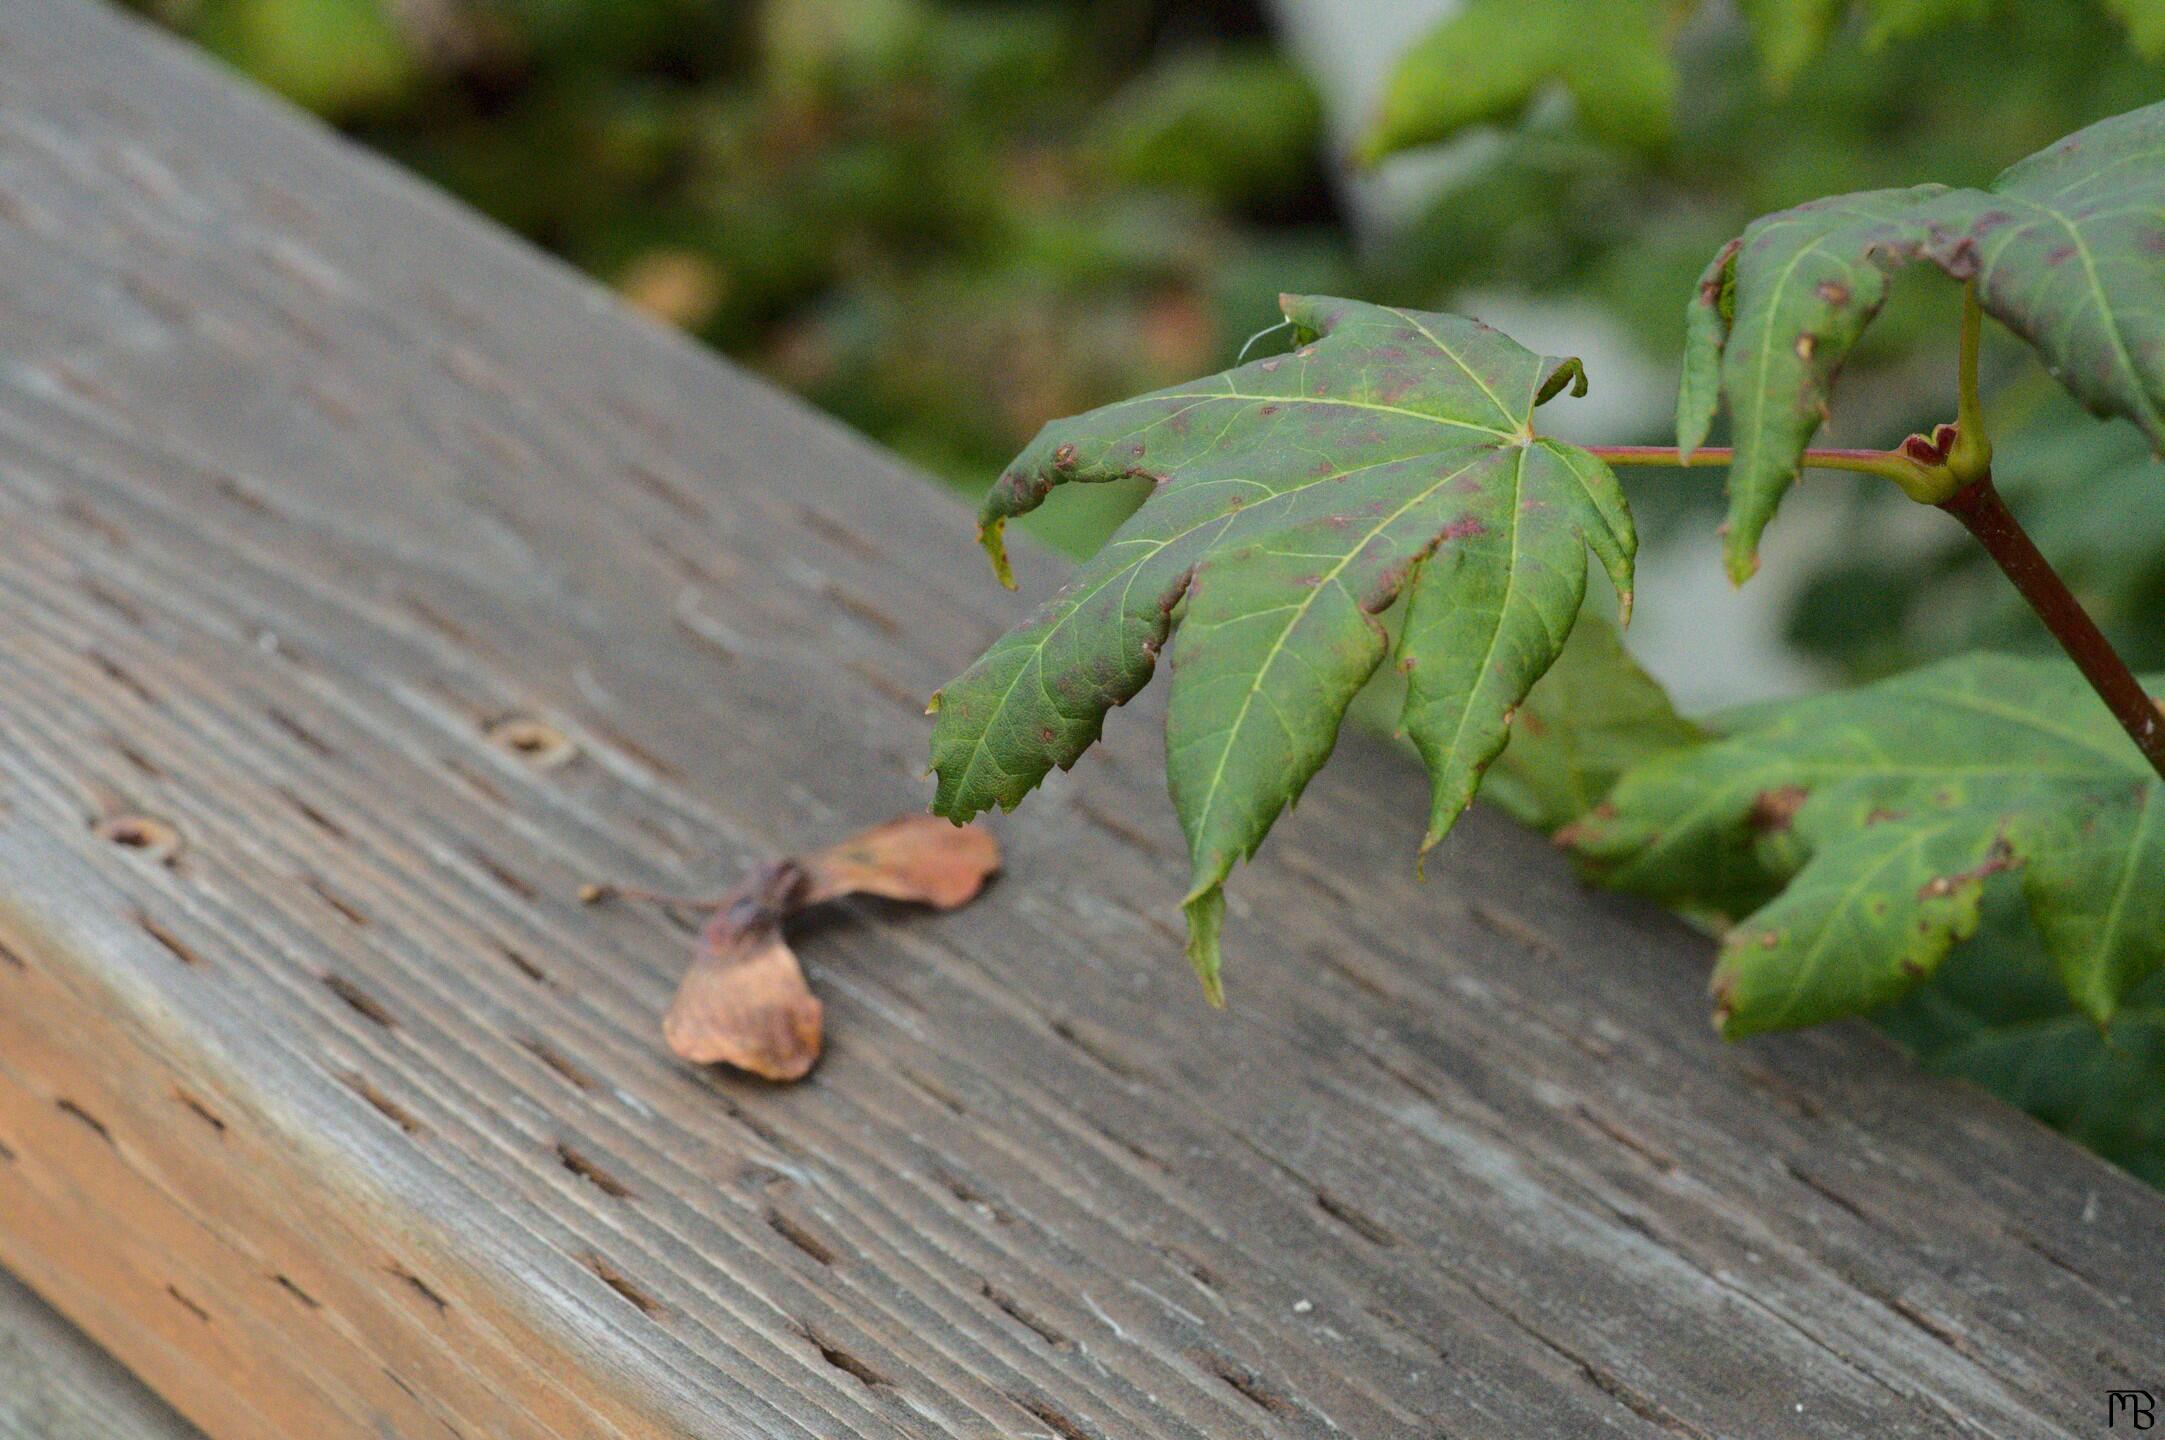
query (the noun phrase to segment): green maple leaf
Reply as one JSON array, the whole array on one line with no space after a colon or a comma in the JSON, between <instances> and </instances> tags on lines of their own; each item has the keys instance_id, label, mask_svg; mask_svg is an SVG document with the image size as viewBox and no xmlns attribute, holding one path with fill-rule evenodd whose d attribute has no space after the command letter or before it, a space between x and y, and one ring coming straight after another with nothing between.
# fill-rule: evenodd
<instances>
[{"instance_id":1,"label":"green maple leaf","mask_svg":"<svg viewBox=\"0 0 2165 1440\"><path fill-rule=\"evenodd\" d=\"M1755 569L1757 541L1798 472L1803 452L1823 421L1835 375L1857 337L1880 309L1892 273L1919 259L1974 285L1984 309L2033 346L2056 379L2094 413L2132 419L2156 445L2165 445L2165 103L2100 122L2013 166L1984 190L1927 185L1833 197L1761 218L1714 258L1692 303L1678 418L1679 443L1688 453L1705 441L1720 397L1729 403L1736 453L1729 475L1728 566L1739 582Z\"/></svg>"},{"instance_id":2,"label":"green maple leaf","mask_svg":"<svg viewBox=\"0 0 2165 1440\"><path fill-rule=\"evenodd\" d=\"M1987 888L1979 934L1956 950L1933 978L1873 1018L1907 1045L1928 1069L1972 1080L2151 1182L2165 1186L2165 970L2132 988L2110 1021L2102 1025L2073 1005L2014 885L1996 881Z\"/></svg>"},{"instance_id":3,"label":"green maple leaf","mask_svg":"<svg viewBox=\"0 0 2165 1440\"><path fill-rule=\"evenodd\" d=\"M1388 642L1377 615L1408 594L1397 659L1408 678L1403 726L1425 759L1434 784L1426 849L1444 836L1507 739L1511 712L1564 645L1582 601L1590 547L1628 604L1636 540L1622 493L1608 467L1582 450L1532 433L1533 408L1583 376L1576 361L1540 357L1477 321L1334 299L1286 297L1283 312L1305 341L1295 351L1049 425L995 484L983 505L983 535L1004 575L1001 528L1061 485L1149 476L1159 488L1075 579L935 697L936 811L959 821L992 806L1012 807L1054 767L1069 767L1099 735L1107 711L1142 689L1171 636L1167 763L1172 797L1190 843L1189 956L1216 995L1223 884L1328 757L1347 705L1384 658Z\"/></svg>"},{"instance_id":4,"label":"green maple leaf","mask_svg":"<svg viewBox=\"0 0 2165 1440\"><path fill-rule=\"evenodd\" d=\"M1678 714L1662 686L1635 663L1614 626L1596 617L1582 617L1559 656L1517 709L1509 744L1483 780L1482 797L1528 824L1550 832L1588 813L1630 767L1660 753L1701 742L1705 732Z\"/></svg>"},{"instance_id":5,"label":"green maple leaf","mask_svg":"<svg viewBox=\"0 0 2165 1440\"><path fill-rule=\"evenodd\" d=\"M2102 1024L2165 960L2165 786L2067 663L1982 655L1953 660L1846 694L1818 697L1757 712L1738 732L1710 745L1660 756L1628 773L1606 802L1569 833L1575 849L1609 883L1669 900L1736 913L1757 904L1725 940L1715 977L1719 1021L1730 1035L1813 1023L1892 1001L1935 970L1954 944L1974 933L1987 879L2019 871L2023 895L2071 1006Z\"/></svg>"},{"instance_id":6,"label":"green maple leaf","mask_svg":"<svg viewBox=\"0 0 2165 1440\"><path fill-rule=\"evenodd\" d=\"M1677 76L1668 51L1676 6L1662 0L1472 0L1414 44L1393 70L1374 121L1359 150L1369 163L1395 151L1445 138L1474 123L1515 119L1542 90L1558 84L1572 96L1581 123L1605 139L1639 148L1660 144L1670 135Z\"/></svg>"}]
</instances>

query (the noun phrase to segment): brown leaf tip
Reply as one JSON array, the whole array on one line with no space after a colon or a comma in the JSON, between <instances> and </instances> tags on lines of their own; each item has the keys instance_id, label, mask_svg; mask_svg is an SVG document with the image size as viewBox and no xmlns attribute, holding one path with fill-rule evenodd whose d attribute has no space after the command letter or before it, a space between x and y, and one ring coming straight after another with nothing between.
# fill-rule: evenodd
<instances>
[{"instance_id":1,"label":"brown leaf tip","mask_svg":"<svg viewBox=\"0 0 2165 1440\"><path fill-rule=\"evenodd\" d=\"M1710 984L1710 995L1713 1001L1711 1020L1716 1031L1725 1034L1734 1015L1734 1001L1733 994L1734 976L1718 971Z\"/></svg>"}]
</instances>

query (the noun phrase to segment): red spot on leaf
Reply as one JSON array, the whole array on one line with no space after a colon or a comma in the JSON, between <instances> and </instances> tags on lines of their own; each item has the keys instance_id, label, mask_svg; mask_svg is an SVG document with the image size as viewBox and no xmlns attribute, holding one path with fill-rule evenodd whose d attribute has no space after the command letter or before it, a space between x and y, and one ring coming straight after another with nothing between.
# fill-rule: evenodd
<instances>
[{"instance_id":1,"label":"red spot on leaf","mask_svg":"<svg viewBox=\"0 0 2165 1440\"><path fill-rule=\"evenodd\" d=\"M1747 817L1747 823L1755 834L1764 835L1785 832L1790 828L1796 815L1808 799L1808 793L1801 786L1789 785L1760 792L1755 798Z\"/></svg>"}]
</instances>

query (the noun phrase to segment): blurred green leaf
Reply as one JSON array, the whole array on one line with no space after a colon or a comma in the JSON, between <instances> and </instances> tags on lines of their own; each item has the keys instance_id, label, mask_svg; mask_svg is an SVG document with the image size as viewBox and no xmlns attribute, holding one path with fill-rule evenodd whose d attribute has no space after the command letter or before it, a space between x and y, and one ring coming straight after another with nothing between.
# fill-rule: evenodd
<instances>
[{"instance_id":1,"label":"blurred green leaf","mask_svg":"<svg viewBox=\"0 0 2165 1440\"><path fill-rule=\"evenodd\" d=\"M766 76L781 88L815 89L858 78L890 73L921 44L935 17L927 0L766 0L760 8L760 41Z\"/></svg>"},{"instance_id":2,"label":"blurred green leaf","mask_svg":"<svg viewBox=\"0 0 2165 1440\"><path fill-rule=\"evenodd\" d=\"M1536 828L1551 832L1582 817L1598 803L1627 769L1656 755L1702 742L1705 733L1677 713L1664 690L1628 653L1615 626L1596 616L1581 617L1555 662L1516 709L1507 747L1482 780L1481 797Z\"/></svg>"},{"instance_id":3,"label":"blurred green leaf","mask_svg":"<svg viewBox=\"0 0 2165 1440\"><path fill-rule=\"evenodd\" d=\"M1251 46L1187 56L1140 73L1097 114L1088 142L1115 183L1188 191L1226 205L1245 205L1280 197L1302 185L1312 174L1322 126L1321 102L1303 73L1265 47Z\"/></svg>"},{"instance_id":4,"label":"blurred green leaf","mask_svg":"<svg viewBox=\"0 0 2165 1440\"><path fill-rule=\"evenodd\" d=\"M1742 10L1749 21L1767 85L1778 93L1786 91L1822 49L1847 7L1847 0L1741 0Z\"/></svg>"},{"instance_id":5,"label":"blurred green leaf","mask_svg":"<svg viewBox=\"0 0 2165 1440\"><path fill-rule=\"evenodd\" d=\"M194 34L203 47L307 108L334 118L388 107L402 98L418 79L421 66L382 0L205 0L194 19Z\"/></svg>"},{"instance_id":6,"label":"blurred green leaf","mask_svg":"<svg viewBox=\"0 0 2165 1440\"><path fill-rule=\"evenodd\" d=\"M2142 54L2153 59L2165 54L2165 0L2103 0L2108 9L2127 26L2132 43Z\"/></svg>"},{"instance_id":7,"label":"blurred green leaf","mask_svg":"<svg viewBox=\"0 0 2165 1440\"><path fill-rule=\"evenodd\" d=\"M1865 0L1865 11L1868 21L1865 44L1873 48L1950 25L1979 23L1988 16L1994 0Z\"/></svg>"},{"instance_id":8,"label":"blurred green leaf","mask_svg":"<svg viewBox=\"0 0 2165 1440\"><path fill-rule=\"evenodd\" d=\"M2111 1022L2101 1025L2073 1007L2012 883L1991 885L1977 937L1958 948L1933 978L1873 1018L1910 1048L1927 1068L1979 1084L2154 1184L2165 1186L2165 973L2133 989Z\"/></svg>"},{"instance_id":9,"label":"blurred green leaf","mask_svg":"<svg viewBox=\"0 0 2165 1440\"><path fill-rule=\"evenodd\" d=\"M1446 138L1475 123L1515 119L1547 86L1559 85L1573 97L1580 122L1594 134L1623 145L1656 146L1668 137L1677 81L1668 48L1674 7L1668 0L1472 0L1419 41L1397 64L1386 86L1379 113L1359 146L1360 157L1370 163L1394 152Z\"/></svg>"}]
</instances>

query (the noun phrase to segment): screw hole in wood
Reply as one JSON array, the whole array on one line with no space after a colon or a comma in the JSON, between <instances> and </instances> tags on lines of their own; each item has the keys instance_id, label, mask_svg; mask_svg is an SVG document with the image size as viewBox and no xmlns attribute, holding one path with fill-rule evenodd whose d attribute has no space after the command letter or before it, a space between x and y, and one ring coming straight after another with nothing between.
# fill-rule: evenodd
<instances>
[{"instance_id":1,"label":"screw hole in wood","mask_svg":"<svg viewBox=\"0 0 2165 1440\"><path fill-rule=\"evenodd\" d=\"M552 770L570 762L579 753L576 744L554 726L529 717L510 717L490 727L488 737L493 744L540 770Z\"/></svg>"},{"instance_id":2,"label":"screw hole in wood","mask_svg":"<svg viewBox=\"0 0 2165 1440\"><path fill-rule=\"evenodd\" d=\"M98 839L122 848L137 851L156 863L171 865L183 847L178 831L167 822L145 815L125 814L102 819L93 825L93 833Z\"/></svg>"}]
</instances>

